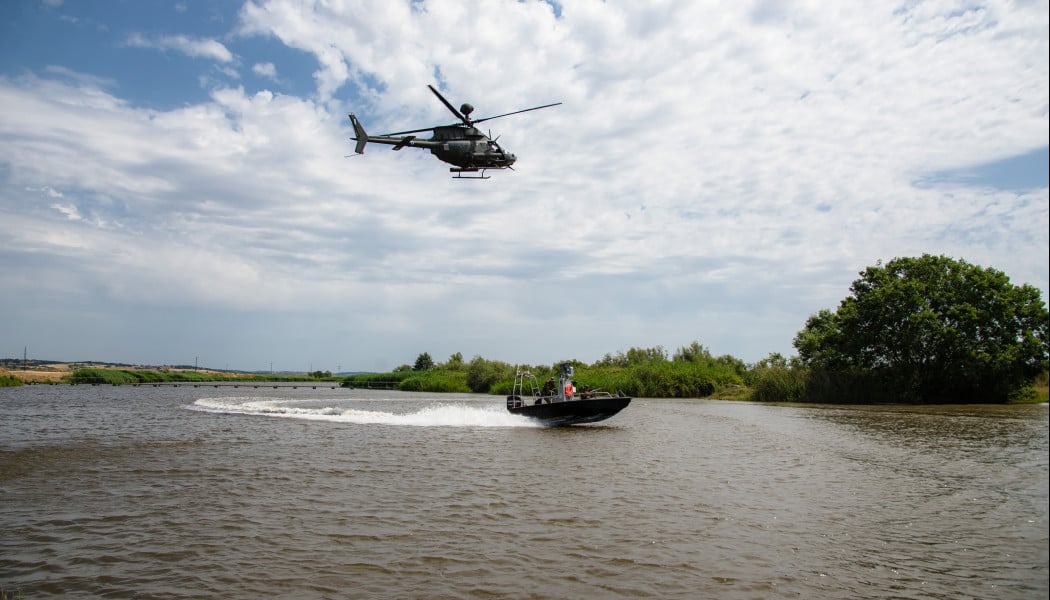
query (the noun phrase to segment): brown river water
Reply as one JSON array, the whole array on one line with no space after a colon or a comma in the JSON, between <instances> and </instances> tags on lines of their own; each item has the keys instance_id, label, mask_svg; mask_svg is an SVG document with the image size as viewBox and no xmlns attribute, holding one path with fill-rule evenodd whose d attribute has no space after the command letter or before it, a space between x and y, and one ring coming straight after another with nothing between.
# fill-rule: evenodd
<instances>
[{"instance_id":1,"label":"brown river water","mask_svg":"<svg viewBox=\"0 0 1050 600\"><path fill-rule=\"evenodd\" d=\"M62 385L0 389L0 585L8 598L850 598L1048 598L1048 410L1046 405L918 407L786 406L721 401L636 399L624 412L601 424L547 429L506 413L502 397L321 389L169 388Z\"/></svg>"}]
</instances>

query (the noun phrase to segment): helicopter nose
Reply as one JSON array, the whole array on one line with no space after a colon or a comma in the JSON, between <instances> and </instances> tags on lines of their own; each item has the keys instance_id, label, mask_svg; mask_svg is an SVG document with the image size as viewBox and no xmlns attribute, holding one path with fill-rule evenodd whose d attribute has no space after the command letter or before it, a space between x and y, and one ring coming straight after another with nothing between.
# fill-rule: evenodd
<instances>
[{"instance_id":1,"label":"helicopter nose","mask_svg":"<svg viewBox=\"0 0 1050 600\"><path fill-rule=\"evenodd\" d=\"M514 164L516 160L516 156L514 154L508 153L506 154L505 155L505 159L506 163L508 166Z\"/></svg>"}]
</instances>

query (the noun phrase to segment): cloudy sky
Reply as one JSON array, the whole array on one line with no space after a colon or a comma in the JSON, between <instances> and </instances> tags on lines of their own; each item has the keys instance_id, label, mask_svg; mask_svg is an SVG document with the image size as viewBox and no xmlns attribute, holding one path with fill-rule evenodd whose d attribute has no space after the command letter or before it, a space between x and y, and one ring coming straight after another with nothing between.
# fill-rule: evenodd
<instances>
[{"instance_id":1,"label":"cloudy sky","mask_svg":"<svg viewBox=\"0 0 1050 600\"><path fill-rule=\"evenodd\" d=\"M899 0L894 2L742 1L536 1L250 0L246 2L14 0L0 3L0 356L109 361L257 370L388 370L427 352L440 363L454 353L537 365L572 357L587 362L633 347L662 346L670 353L693 342L752 363L774 352L793 355L792 339L812 313L836 306L863 268L897 257L940 253L1004 271L1015 284L1035 284L1048 297L1048 1L1044 0ZM456 122L426 86L437 86L454 105L471 102L477 118L553 102L563 105L485 123L519 162L484 181L458 181L428 151L373 145L354 158L348 111L374 134Z\"/></svg>"}]
</instances>

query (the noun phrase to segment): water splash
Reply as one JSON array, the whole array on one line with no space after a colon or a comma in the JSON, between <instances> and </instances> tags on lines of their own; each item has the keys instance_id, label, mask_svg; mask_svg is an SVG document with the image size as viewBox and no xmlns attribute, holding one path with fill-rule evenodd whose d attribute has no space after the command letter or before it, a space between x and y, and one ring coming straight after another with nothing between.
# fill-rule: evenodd
<instances>
[{"instance_id":1,"label":"water splash","mask_svg":"<svg viewBox=\"0 0 1050 600\"><path fill-rule=\"evenodd\" d=\"M411 412L399 412L330 406L295 406L303 400L244 397L201 398L186 408L205 412L276 417L348 423L432 427L540 427L537 422L522 416L509 414L499 406L473 406L461 403L450 403L430 404Z\"/></svg>"}]
</instances>

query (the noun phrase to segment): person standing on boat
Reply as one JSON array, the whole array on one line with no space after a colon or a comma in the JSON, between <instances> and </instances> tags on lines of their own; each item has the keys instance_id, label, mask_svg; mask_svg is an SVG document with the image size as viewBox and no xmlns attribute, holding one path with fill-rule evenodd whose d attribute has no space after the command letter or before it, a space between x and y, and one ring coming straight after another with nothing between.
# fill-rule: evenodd
<instances>
[{"instance_id":1,"label":"person standing on boat","mask_svg":"<svg viewBox=\"0 0 1050 600\"><path fill-rule=\"evenodd\" d=\"M550 377L545 383L542 391L542 395L549 397L555 395L556 385L553 377Z\"/></svg>"}]
</instances>

